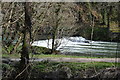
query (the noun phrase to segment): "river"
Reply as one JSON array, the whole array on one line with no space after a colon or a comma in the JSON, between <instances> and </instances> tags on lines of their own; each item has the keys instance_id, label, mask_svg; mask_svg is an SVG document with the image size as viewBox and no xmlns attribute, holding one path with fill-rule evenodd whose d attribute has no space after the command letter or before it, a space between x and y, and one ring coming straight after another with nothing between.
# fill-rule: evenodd
<instances>
[{"instance_id":1,"label":"river","mask_svg":"<svg viewBox=\"0 0 120 80\"><path fill-rule=\"evenodd\" d=\"M85 38L81 37L65 37L67 38L57 39L56 38L56 42L59 44L61 44L57 47L57 51L58 50L62 51L60 52L64 54L78 55L95 56L110 57L116 57L117 54L119 58L120 57L119 54L120 54L120 50L117 48L118 44L119 43L113 42L108 42L98 41L94 41L86 40ZM32 46L39 46L49 48L51 49L52 47L51 42L52 44L52 39L48 40L41 40L33 42Z\"/></svg>"}]
</instances>

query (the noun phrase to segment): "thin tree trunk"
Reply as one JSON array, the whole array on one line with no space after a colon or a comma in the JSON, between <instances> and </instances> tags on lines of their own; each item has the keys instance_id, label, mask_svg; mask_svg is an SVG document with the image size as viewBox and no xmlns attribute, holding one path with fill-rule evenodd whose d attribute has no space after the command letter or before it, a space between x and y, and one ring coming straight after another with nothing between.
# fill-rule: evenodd
<instances>
[{"instance_id":1,"label":"thin tree trunk","mask_svg":"<svg viewBox=\"0 0 120 80\"><path fill-rule=\"evenodd\" d=\"M109 6L108 9L109 7L107 15L107 31L108 29L107 33L108 35L107 36L107 40L111 39L110 38L110 18L111 8L113 7Z\"/></svg>"},{"instance_id":2,"label":"thin tree trunk","mask_svg":"<svg viewBox=\"0 0 120 80\"><path fill-rule=\"evenodd\" d=\"M118 63L120 56L119 57L120 44L120 2L118 2L118 17L117 15L118 19L117 17L118 22L119 34L118 32L117 39L117 47L115 60L115 67L118 67Z\"/></svg>"},{"instance_id":3,"label":"thin tree trunk","mask_svg":"<svg viewBox=\"0 0 120 80\"><path fill-rule=\"evenodd\" d=\"M118 34L117 38L118 36L117 40L118 44L118 50L120 50L120 0L118 3L118 26L119 30Z\"/></svg>"},{"instance_id":4,"label":"thin tree trunk","mask_svg":"<svg viewBox=\"0 0 120 80\"><path fill-rule=\"evenodd\" d=\"M109 32L110 26L110 15L108 11L107 18L107 28Z\"/></svg>"},{"instance_id":5,"label":"thin tree trunk","mask_svg":"<svg viewBox=\"0 0 120 80\"><path fill-rule=\"evenodd\" d=\"M58 7L55 12L56 14L56 22L54 28L53 26L52 39L52 48L51 53L54 54L56 49L55 48L55 40L58 27L59 23L58 15L60 10L60 5L59 4L57 5Z\"/></svg>"},{"instance_id":6,"label":"thin tree trunk","mask_svg":"<svg viewBox=\"0 0 120 80\"><path fill-rule=\"evenodd\" d=\"M103 25L106 25L106 9L104 9L103 12L102 17L103 15L102 21Z\"/></svg>"},{"instance_id":7,"label":"thin tree trunk","mask_svg":"<svg viewBox=\"0 0 120 80\"><path fill-rule=\"evenodd\" d=\"M53 31L52 38L52 48L51 53L53 54L55 51L55 34L56 36L55 31Z\"/></svg>"},{"instance_id":8,"label":"thin tree trunk","mask_svg":"<svg viewBox=\"0 0 120 80\"><path fill-rule=\"evenodd\" d=\"M56 49L55 48L55 44L56 34L58 26L58 21L56 21L56 25L53 29L52 40L52 48L51 53L54 54Z\"/></svg>"}]
</instances>

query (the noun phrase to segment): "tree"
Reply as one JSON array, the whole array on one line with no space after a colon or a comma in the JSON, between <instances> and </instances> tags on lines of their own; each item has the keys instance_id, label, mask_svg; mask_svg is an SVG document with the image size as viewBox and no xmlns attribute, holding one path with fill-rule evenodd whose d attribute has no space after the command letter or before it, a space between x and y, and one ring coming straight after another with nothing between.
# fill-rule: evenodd
<instances>
[{"instance_id":1,"label":"tree","mask_svg":"<svg viewBox=\"0 0 120 80\"><path fill-rule=\"evenodd\" d=\"M52 40L52 48L51 53L55 53L54 52L56 49L61 43L61 41L56 40L67 36L71 36L75 33L76 33L77 26L75 25L76 23L76 14L73 9L74 9L75 4L73 3L39 3L38 5L42 4L43 6L42 8L42 5L40 10L37 10L38 15L37 13L37 15L40 17L36 18L35 18L39 23L39 29L37 30L40 30L36 33L42 35L41 37L39 35L38 35L40 38L43 37L46 37L46 40L48 36L50 40L51 38ZM41 15L42 12L42 17Z\"/></svg>"},{"instance_id":2,"label":"tree","mask_svg":"<svg viewBox=\"0 0 120 80\"><path fill-rule=\"evenodd\" d=\"M4 14L2 24L3 31L2 35L3 39L2 37L3 47L8 51L5 53L12 53L10 54L16 53L16 49L20 44L21 42L22 44L21 59L19 68L20 72L19 73L16 77L17 78L22 76L23 78L22 74L23 76L24 74L24 79L28 77L28 72L27 72L29 69L29 52L28 47L30 46L31 34L32 23L31 20L31 14L30 3L16 3L13 2L9 3L2 3L2 13ZM10 46L10 51L9 49ZM20 73L21 75L19 75ZM9 13L11 14L8 14Z\"/></svg>"},{"instance_id":3,"label":"tree","mask_svg":"<svg viewBox=\"0 0 120 80\"><path fill-rule=\"evenodd\" d=\"M22 32L21 34L23 23L22 24L24 15L23 10L23 6L20 2L19 4L17 3L12 2L10 3L4 3L0 4L2 5L1 9L2 8L1 12L2 12L4 16L3 15L2 26L2 39L3 49L3 53L7 53L9 54L16 53L16 50L20 43L21 43L22 37Z\"/></svg>"},{"instance_id":4,"label":"tree","mask_svg":"<svg viewBox=\"0 0 120 80\"><path fill-rule=\"evenodd\" d=\"M52 38L52 48L51 53L53 54L55 51L55 43L56 33L59 25L59 21L58 16L60 9L60 4L57 4L55 11L56 20L55 25L54 27L53 25Z\"/></svg>"},{"instance_id":5,"label":"tree","mask_svg":"<svg viewBox=\"0 0 120 80\"><path fill-rule=\"evenodd\" d=\"M24 21L25 19L24 23L23 32L22 30L23 36L22 47L21 56L20 67L19 65L20 69L21 70L19 71L24 73L20 75L24 78L21 79L25 79L24 80L28 78L29 72L29 67L30 69L29 65L30 67L29 62L29 56L28 47L30 43L31 37L31 26L32 28L31 18L30 11L31 13L30 7L30 3L26 2L22 4L24 4L25 17ZM28 36L27 32L28 33L29 31L29 38Z\"/></svg>"}]
</instances>

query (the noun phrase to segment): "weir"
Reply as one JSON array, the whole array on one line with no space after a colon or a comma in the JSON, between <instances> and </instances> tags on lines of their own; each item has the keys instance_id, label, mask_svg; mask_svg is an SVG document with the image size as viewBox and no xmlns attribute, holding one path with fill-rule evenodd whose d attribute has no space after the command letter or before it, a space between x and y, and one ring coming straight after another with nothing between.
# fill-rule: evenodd
<instances>
[{"instance_id":1,"label":"weir","mask_svg":"<svg viewBox=\"0 0 120 80\"><path fill-rule=\"evenodd\" d=\"M66 54L71 54L75 55L73 54L82 55L80 54L85 55L92 55L90 54L98 56L105 56L103 57L107 56L111 57L115 57L117 48L117 43L115 42L108 42L98 41L94 41L86 40L85 38L81 37L64 37L66 38L56 39L57 43L58 41L60 45L57 47L58 48L56 49L61 51L61 53ZM33 42L32 46L39 46L49 48L51 49L52 45L52 39L48 40L50 41L46 40L41 40ZM119 50L118 52L120 52Z\"/></svg>"}]
</instances>

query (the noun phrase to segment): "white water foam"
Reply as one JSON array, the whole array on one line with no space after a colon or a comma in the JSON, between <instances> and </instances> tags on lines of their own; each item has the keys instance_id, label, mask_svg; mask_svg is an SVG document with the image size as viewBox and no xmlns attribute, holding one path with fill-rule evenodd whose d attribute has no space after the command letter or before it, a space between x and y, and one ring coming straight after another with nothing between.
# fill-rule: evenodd
<instances>
[{"instance_id":1,"label":"white water foam","mask_svg":"<svg viewBox=\"0 0 120 80\"><path fill-rule=\"evenodd\" d=\"M117 43L113 42L108 42L98 41L94 41L86 40L85 38L81 37L67 37L63 38L54 40L56 41L61 44L55 49L59 50L64 53L65 52L80 53L90 54L90 53L94 54L98 54L103 55L101 54L106 55L112 55L116 53L117 45ZM52 39L48 40L50 41L46 40L41 40L33 42L32 46L39 46L49 48L51 49L52 47Z\"/></svg>"}]
</instances>

